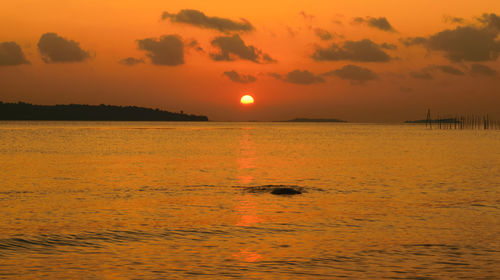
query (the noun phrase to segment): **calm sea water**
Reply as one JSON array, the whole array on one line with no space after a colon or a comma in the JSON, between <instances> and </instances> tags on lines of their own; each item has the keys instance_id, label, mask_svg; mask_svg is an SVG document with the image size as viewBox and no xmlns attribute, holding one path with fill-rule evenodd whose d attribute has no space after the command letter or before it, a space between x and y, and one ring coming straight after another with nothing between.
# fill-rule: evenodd
<instances>
[{"instance_id":1,"label":"calm sea water","mask_svg":"<svg viewBox=\"0 0 500 280\"><path fill-rule=\"evenodd\" d=\"M83 279L341 279L499 279L500 274L500 131L428 130L418 125L310 124L282 123L222 123L0 122L0 278ZM304 194L285 197L252 190L268 184L296 185L304 189Z\"/></svg>"}]
</instances>

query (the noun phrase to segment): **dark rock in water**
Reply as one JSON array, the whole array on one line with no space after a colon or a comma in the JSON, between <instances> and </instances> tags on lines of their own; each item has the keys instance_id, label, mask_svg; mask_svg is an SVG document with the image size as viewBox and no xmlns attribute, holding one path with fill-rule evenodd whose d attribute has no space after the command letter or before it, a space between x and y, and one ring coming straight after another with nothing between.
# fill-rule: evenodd
<instances>
[{"instance_id":1,"label":"dark rock in water","mask_svg":"<svg viewBox=\"0 0 500 280\"><path fill-rule=\"evenodd\" d=\"M271 194L278 195L292 195L301 194L303 193L299 190L291 188L285 187L280 187L278 188L274 188L271 192Z\"/></svg>"},{"instance_id":2,"label":"dark rock in water","mask_svg":"<svg viewBox=\"0 0 500 280\"><path fill-rule=\"evenodd\" d=\"M262 186L242 187L245 191L252 193L270 193L276 195L292 195L301 194L307 191L302 187L294 185L260 185Z\"/></svg>"}]
</instances>

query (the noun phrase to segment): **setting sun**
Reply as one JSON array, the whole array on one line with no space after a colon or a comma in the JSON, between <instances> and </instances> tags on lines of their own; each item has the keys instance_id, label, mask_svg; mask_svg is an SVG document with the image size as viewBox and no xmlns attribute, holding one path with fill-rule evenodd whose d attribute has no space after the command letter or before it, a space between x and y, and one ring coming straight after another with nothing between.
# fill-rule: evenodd
<instances>
[{"instance_id":1,"label":"setting sun","mask_svg":"<svg viewBox=\"0 0 500 280\"><path fill-rule=\"evenodd\" d=\"M254 102L254 98L250 95L245 95L241 97L240 103L243 104L253 104Z\"/></svg>"}]
</instances>

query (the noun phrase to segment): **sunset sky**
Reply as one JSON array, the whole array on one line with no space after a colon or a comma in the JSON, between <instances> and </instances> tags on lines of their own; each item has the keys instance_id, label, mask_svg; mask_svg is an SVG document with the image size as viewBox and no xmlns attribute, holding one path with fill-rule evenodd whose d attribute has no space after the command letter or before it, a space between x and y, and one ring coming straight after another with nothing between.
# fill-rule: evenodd
<instances>
[{"instance_id":1,"label":"sunset sky","mask_svg":"<svg viewBox=\"0 0 500 280\"><path fill-rule=\"evenodd\" d=\"M398 122L410 119L424 118L427 109L443 115L487 113L500 119L500 1L484 0L469 1L443 0L398 1L394 0L308 1L219 1L57 0L36 1L18 0L3 2L0 12L0 101L7 102L23 101L37 104L63 104L74 103L93 104L134 105L206 115L212 120L227 121L262 120L283 120L297 117L336 118L359 122ZM255 104L243 107L239 102L244 93L254 96Z\"/></svg>"}]
</instances>

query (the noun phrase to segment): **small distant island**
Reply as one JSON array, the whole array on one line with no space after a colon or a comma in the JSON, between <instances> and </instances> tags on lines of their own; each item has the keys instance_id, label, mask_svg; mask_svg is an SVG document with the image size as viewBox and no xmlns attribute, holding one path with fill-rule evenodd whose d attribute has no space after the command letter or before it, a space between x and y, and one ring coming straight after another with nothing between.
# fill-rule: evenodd
<instances>
[{"instance_id":1,"label":"small distant island","mask_svg":"<svg viewBox=\"0 0 500 280\"><path fill-rule=\"evenodd\" d=\"M429 123L456 123L460 122L458 119L454 118L446 118L442 119L436 119L428 120L424 119L418 120L409 120L403 122L405 123L424 124Z\"/></svg>"},{"instance_id":2,"label":"small distant island","mask_svg":"<svg viewBox=\"0 0 500 280\"><path fill-rule=\"evenodd\" d=\"M13 103L5 103L0 101L0 120L49 120L72 121L208 121L207 116L186 114L182 111L178 113L148 108L132 106L94 105L71 104L67 105L35 105L23 102Z\"/></svg>"},{"instance_id":3,"label":"small distant island","mask_svg":"<svg viewBox=\"0 0 500 280\"><path fill-rule=\"evenodd\" d=\"M348 121L338 119L328 118L295 118L295 119L283 121L281 122L340 122L345 123Z\"/></svg>"}]
</instances>

